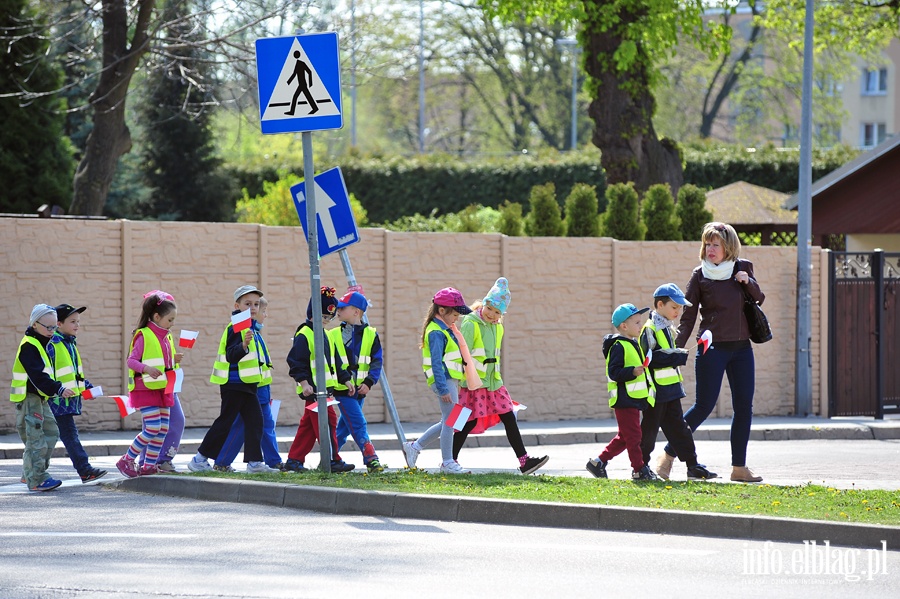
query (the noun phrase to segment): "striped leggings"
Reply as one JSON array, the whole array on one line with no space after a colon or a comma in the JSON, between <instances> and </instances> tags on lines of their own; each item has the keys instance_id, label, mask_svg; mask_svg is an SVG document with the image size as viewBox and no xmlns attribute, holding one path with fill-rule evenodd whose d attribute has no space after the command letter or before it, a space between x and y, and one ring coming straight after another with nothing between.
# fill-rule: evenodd
<instances>
[{"instance_id":1,"label":"striped leggings","mask_svg":"<svg viewBox=\"0 0 900 599\"><path fill-rule=\"evenodd\" d=\"M142 417L142 430L135 438L127 452L128 458L135 459L146 449L145 464L155 465L158 460L161 448L169 428L170 407L143 407L139 409Z\"/></svg>"}]
</instances>

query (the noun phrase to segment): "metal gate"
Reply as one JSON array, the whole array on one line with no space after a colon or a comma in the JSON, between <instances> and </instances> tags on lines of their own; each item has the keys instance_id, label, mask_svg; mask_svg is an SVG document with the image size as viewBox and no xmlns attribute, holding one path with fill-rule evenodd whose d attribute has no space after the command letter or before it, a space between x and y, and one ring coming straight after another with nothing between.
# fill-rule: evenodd
<instances>
[{"instance_id":1,"label":"metal gate","mask_svg":"<svg viewBox=\"0 0 900 599\"><path fill-rule=\"evenodd\" d=\"M873 416L880 419L887 413L900 413L900 320L897 294L900 289L900 253L870 252L830 252L829 348L829 413L834 416Z\"/></svg>"}]
</instances>

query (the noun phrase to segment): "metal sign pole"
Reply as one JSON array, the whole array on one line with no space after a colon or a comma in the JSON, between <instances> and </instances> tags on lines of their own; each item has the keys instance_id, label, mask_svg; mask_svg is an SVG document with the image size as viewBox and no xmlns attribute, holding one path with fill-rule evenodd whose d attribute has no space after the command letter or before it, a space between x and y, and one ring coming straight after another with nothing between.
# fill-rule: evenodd
<instances>
[{"instance_id":1,"label":"metal sign pole","mask_svg":"<svg viewBox=\"0 0 900 599\"><path fill-rule=\"evenodd\" d=\"M325 370L327 366L324 353L325 341L324 329L321 316L321 284L318 249L317 216L315 193L313 156L311 132L302 132L302 144L304 179L307 183L305 189L307 209L308 237L312 315L314 336L316 373L314 382L318 407L318 414L320 457L319 469L331 473L331 450L327 408L327 391Z\"/></svg>"},{"instance_id":2,"label":"metal sign pole","mask_svg":"<svg viewBox=\"0 0 900 599\"><path fill-rule=\"evenodd\" d=\"M380 381L385 399L385 403L388 408L389 414L396 434L401 444L406 442L405 435L395 405L390 387L387 379L386 368L382 364L382 371ZM357 284L348 253L346 249L340 249L339 253L348 284L351 287ZM368 320L365 312L362 317L362 321L368 325Z\"/></svg>"}]
</instances>

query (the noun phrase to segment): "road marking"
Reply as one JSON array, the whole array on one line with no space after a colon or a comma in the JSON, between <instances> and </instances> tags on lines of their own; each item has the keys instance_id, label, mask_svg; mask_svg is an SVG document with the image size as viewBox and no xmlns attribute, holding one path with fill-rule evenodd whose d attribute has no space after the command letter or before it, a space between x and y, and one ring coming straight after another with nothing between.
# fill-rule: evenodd
<instances>
[{"instance_id":1,"label":"road marking","mask_svg":"<svg viewBox=\"0 0 900 599\"><path fill-rule=\"evenodd\" d=\"M21 532L0 532L0 537L80 537L103 538L135 538L150 539L195 538L200 535L174 533L170 534L152 533L117 533L113 532L105 533L78 532L62 531L23 531Z\"/></svg>"}]
</instances>

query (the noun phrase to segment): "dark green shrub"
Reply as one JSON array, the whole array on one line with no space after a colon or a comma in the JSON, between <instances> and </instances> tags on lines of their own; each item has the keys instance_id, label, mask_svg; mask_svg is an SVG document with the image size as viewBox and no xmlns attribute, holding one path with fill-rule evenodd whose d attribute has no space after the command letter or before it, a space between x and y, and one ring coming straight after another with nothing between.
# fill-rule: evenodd
<instances>
[{"instance_id":1,"label":"dark green shrub","mask_svg":"<svg viewBox=\"0 0 900 599\"><path fill-rule=\"evenodd\" d=\"M686 241L699 241L705 224L713 220L713 213L705 208L706 195L703 190L693 185L688 184L681 187L677 195L676 214L680 221L682 239Z\"/></svg>"},{"instance_id":2,"label":"dark green shrub","mask_svg":"<svg viewBox=\"0 0 900 599\"><path fill-rule=\"evenodd\" d=\"M566 233L567 237L599 237L599 225L598 202L596 188L590 185L579 183L573 187L565 202L565 211Z\"/></svg>"},{"instance_id":3,"label":"dark green shrub","mask_svg":"<svg viewBox=\"0 0 900 599\"><path fill-rule=\"evenodd\" d=\"M645 233L643 223L640 221L638 195L632 182L625 184L620 183L609 186L606 191L607 208L601 219L601 235L621 240L642 240Z\"/></svg>"},{"instance_id":4,"label":"dark green shrub","mask_svg":"<svg viewBox=\"0 0 900 599\"><path fill-rule=\"evenodd\" d=\"M498 227L499 232L508 236L524 236L524 222L522 214L522 206L518 203L512 203L507 200L500 206L500 217Z\"/></svg>"},{"instance_id":5,"label":"dark green shrub","mask_svg":"<svg viewBox=\"0 0 900 599\"><path fill-rule=\"evenodd\" d=\"M682 237L680 226L680 220L676 214L674 201L668 184L658 184L650 187L646 192L640 207L641 219L646 229L645 240L652 241L680 241Z\"/></svg>"},{"instance_id":6,"label":"dark green shrub","mask_svg":"<svg viewBox=\"0 0 900 599\"><path fill-rule=\"evenodd\" d=\"M555 185L551 182L543 185L538 185L532 188L529 199L530 207L529 213L525 220L525 231L527 235L534 237L556 237L564 235L564 224L562 220L560 207L556 197Z\"/></svg>"}]
</instances>

